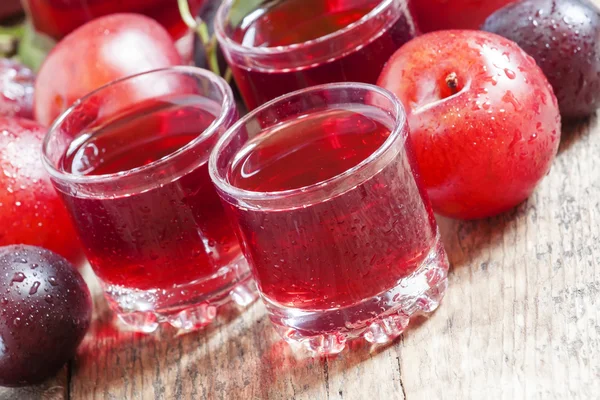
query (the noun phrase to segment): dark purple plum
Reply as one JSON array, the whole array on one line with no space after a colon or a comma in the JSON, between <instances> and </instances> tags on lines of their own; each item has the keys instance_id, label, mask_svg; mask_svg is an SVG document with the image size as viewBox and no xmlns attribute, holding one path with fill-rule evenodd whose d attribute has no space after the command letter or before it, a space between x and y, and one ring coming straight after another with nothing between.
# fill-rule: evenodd
<instances>
[{"instance_id":1,"label":"dark purple plum","mask_svg":"<svg viewBox=\"0 0 600 400\"><path fill-rule=\"evenodd\" d=\"M29 119L33 119L33 102L34 96L35 74L28 68L16 61L8 59L0 59L0 116L11 117L19 117Z\"/></svg>"},{"instance_id":2,"label":"dark purple plum","mask_svg":"<svg viewBox=\"0 0 600 400\"><path fill-rule=\"evenodd\" d=\"M75 353L90 325L92 306L90 293L83 279L72 265L62 257L50 251L37 247L21 245L0 247L0 386L22 386L41 382L55 374Z\"/></svg>"},{"instance_id":3,"label":"dark purple plum","mask_svg":"<svg viewBox=\"0 0 600 400\"><path fill-rule=\"evenodd\" d=\"M584 117L593 113L600 105L600 11L597 6L586 0L522 0L510 4L492 14L482 26L483 30L495 33L514 41L535 59L552 85L558 100L562 116L568 118Z\"/></svg>"}]
</instances>

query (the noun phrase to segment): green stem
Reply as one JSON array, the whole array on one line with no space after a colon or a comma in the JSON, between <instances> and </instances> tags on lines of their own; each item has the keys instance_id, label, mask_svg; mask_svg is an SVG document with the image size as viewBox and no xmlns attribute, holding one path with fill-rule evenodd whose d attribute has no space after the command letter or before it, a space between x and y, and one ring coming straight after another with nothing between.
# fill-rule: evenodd
<instances>
[{"instance_id":1,"label":"green stem","mask_svg":"<svg viewBox=\"0 0 600 400\"><path fill-rule=\"evenodd\" d=\"M21 25L12 26L8 27L4 26L0 26L0 57L11 57L15 55L18 48L18 44L22 39L25 32L24 27L21 23Z\"/></svg>"},{"instance_id":2,"label":"green stem","mask_svg":"<svg viewBox=\"0 0 600 400\"><path fill-rule=\"evenodd\" d=\"M12 26L0 26L0 35L3 36L9 36L19 40L24 36L25 30L23 23L18 25Z\"/></svg>"},{"instance_id":3,"label":"green stem","mask_svg":"<svg viewBox=\"0 0 600 400\"><path fill-rule=\"evenodd\" d=\"M203 46L210 70L218 75L221 75L216 51L217 47L216 40L211 39L206 23L199 17L194 18L190 10L189 5L187 0L178 0L178 5L181 16L186 25L197 34Z\"/></svg>"}]
</instances>

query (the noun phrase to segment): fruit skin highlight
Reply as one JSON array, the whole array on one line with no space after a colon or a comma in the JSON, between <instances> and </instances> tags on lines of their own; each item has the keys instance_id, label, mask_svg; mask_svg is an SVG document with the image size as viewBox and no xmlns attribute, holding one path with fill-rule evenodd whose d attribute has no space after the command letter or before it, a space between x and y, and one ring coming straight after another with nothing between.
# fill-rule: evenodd
<instances>
[{"instance_id":1,"label":"fruit skin highlight","mask_svg":"<svg viewBox=\"0 0 600 400\"><path fill-rule=\"evenodd\" d=\"M33 103L35 79L35 75L32 70L16 61L11 59L0 59L0 116L17 117L33 119Z\"/></svg>"},{"instance_id":2,"label":"fruit skin highlight","mask_svg":"<svg viewBox=\"0 0 600 400\"><path fill-rule=\"evenodd\" d=\"M489 217L510 209L528 198L542 178L546 175L557 152L560 139L561 123L557 101L547 80L533 59L514 43L497 35L485 32L456 30L435 32L418 37L405 45L393 55L380 77L378 84L398 95L406 109L417 159L428 194L437 213L454 218L469 219Z\"/></svg>"},{"instance_id":3,"label":"fruit skin highlight","mask_svg":"<svg viewBox=\"0 0 600 400\"><path fill-rule=\"evenodd\" d=\"M574 118L585 117L593 113L600 105L600 8L586 0L527 0L513 3L498 11L488 18L481 29L496 33L516 42L519 46L535 59L553 87L558 100L561 113L565 118Z\"/></svg>"},{"instance_id":4,"label":"fruit skin highlight","mask_svg":"<svg viewBox=\"0 0 600 400\"><path fill-rule=\"evenodd\" d=\"M75 355L77 349L90 325L92 313L91 295L83 279L69 262L56 254L42 248L22 245L0 247L0 385L16 387L39 383L56 374L61 367Z\"/></svg>"},{"instance_id":5,"label":"fruit skin highlight","mask_svg":"<svg viewBox=\"0 0 600 400\"><path fill-rule=\"evenodd\" d=\"M114 80L147 71L182 64L181 58L168 32L155 20L141 15L133 14L113 14L108 16L96 19L80 27L64 38L50 53L40 68L35 88L34 105L35 119L43 125L48 126L57 117L78 99ZM120 103L126 105L135 102L137 91L144 92L147 98L147 91L156 89L150 82L142 87L130 88L127 92L113 93Z\"/></svg>"},{"instance_id":6,"label":"fruit skin highlight","mask_svg":"<svg viewBox=\"0 0 600 400\"><path fill-rule=\"evenodd\" d=\"M0 117L0 246L12 244L25 244L45 247L56 252L76 264L83 260L82 249L66 209L52 185L41 161L41 147L47 130L34 121L24 119Z\"/></svg>"}]
</instances>

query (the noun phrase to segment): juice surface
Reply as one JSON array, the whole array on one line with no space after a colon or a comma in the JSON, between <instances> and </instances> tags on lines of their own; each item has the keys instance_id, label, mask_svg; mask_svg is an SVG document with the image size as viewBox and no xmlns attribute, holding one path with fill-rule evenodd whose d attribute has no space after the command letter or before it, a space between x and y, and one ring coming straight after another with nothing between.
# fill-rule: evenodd
<instances>
[{"instance_id":1,"label":"juice surface","mask_svg":"<svg viewBox=\"0 0 600 400\"><path fill-rule=\"evenodd\" d=\"M344 0L277 0L267 2L245 18L233 35L234 40L247 46L260 47L266 47L285 46L309 41L335 32L359 20L373 9L381 0L348 1Z\"/></svg>"},{"instance_id":2,"label":"juice surface","mask_svg":"<svg viewBox=\"0 0 600 400\"><path fill-rule=\"evenodd\" d=\"M246 146L247 152L238 160L230 174L230 180L233 185L247 190L268 192L295 189L324 181L342 173L357 165L380 147L390 134L389 129L380 122L362 114L341 110L333 110L310 117L306 120L298 120L287 125L284 133L277 131L268 137L260 136L256 147L254 142Z\"/></svg>"}]
</instances>

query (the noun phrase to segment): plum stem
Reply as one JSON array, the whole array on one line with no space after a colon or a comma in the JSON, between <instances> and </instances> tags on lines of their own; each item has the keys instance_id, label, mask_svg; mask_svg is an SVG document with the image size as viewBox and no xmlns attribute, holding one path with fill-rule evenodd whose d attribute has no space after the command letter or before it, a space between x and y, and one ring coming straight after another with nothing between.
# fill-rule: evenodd
<instances>
[{"instance_id":1,"label":"plum stem","mask_svg":"<svg viewBox=\"0 0 600 400\"><path fill-rule=\"evenodd\" d=\"M457 93L458 91L458 78L456 73L455 72L451 72L451 73L447 75L445 81L452 94L453 95Z\"/></svg>"},{"instance_id":2,"label":"plum stem","mask_svg":"<svg viewBox=\"0 0 600 400\"><path fill-rule=\"evenodd\" d=\"M194 17L192 14L187 0L178 0L178 6L182 19L188 27L196 33L202 43L209 66L212 72L218 75L221 75L217 54L217 41L214 35L211 37L206 23L199 17ZM231 78L231 73L228 68L225 74L225 78L228 82Z\"/></svg>"},{"instance_id":3,"label":"plum stem","mask_svg":"<svg viewBox=\"0 0 600 400\"><path fill-rule=\"evenodd\" d=\"M17 52L19 42L23 38L24 34L24 27L21 23L20 25L7 27L0 27L0 55L6 58L14 56Z\"/></svg>"}]
</instances>

